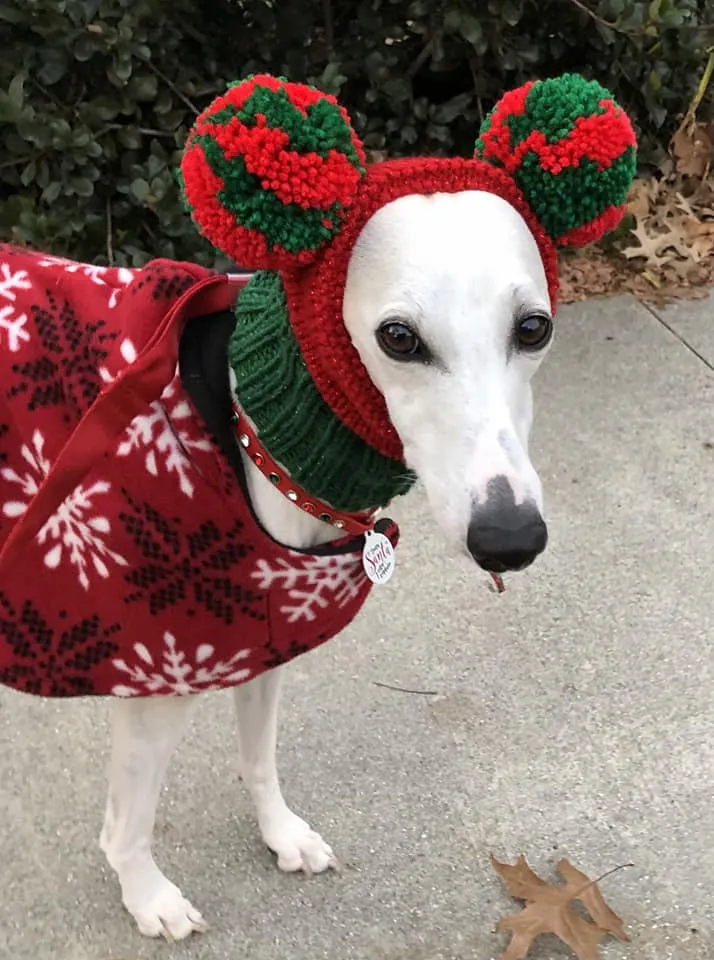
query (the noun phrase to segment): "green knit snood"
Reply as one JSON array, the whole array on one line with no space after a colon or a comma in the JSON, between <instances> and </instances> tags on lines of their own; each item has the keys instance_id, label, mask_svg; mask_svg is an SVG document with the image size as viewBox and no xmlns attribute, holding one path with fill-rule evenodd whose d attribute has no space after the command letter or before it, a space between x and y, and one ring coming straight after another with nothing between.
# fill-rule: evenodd
<instances>
[{"instance_id":1,"label":"green knit snood","mask_svg":"<svg viewBox=\"0 0 714 960\"><path fill-rule=\"evenodd\" d=\"M382 456L341 423L322 398L307 369L289 323L287 304L281 280L277 273L265 271L256 274L241 292L235 309L236 325L229 343L228 357L236 378L236 392L241 406L254 423L260 440L272 458L284 467L292 479L308 493L340 511L358 512L386 505L391 499L408 491L417 478L402 463Z\"/></svg>"}]
</instances>

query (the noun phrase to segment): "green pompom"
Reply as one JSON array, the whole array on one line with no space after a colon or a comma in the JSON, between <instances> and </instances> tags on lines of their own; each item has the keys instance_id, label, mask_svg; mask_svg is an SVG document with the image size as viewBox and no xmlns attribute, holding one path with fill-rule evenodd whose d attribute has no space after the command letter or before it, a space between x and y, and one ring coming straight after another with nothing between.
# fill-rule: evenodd
<instances>
[{"instance_id":1,"label":"green pompom","mask_svg":"<svg viewBox=\"0 0 714 960\"><path fill-rule=\"evenodd\" d=\"M594 241L617 224L622 216L627 195L636 171L636 138L630 120L608 91L598 83L572 73L558 78L529 83L506 94L485 120L476 147L476 156L503 168L511 174L543 227L554 242L562 246L581 246Z\"/></svg>"},{"instance_id":2,"label":"green pompom","mask_svg":"<svg viewBox=\"0 0 714 960\"><path fill-rule=\"evenodd\" d=\"M261 74L231 85L225 94L215 99L197 118L188 137L179 176L186 205L202 234L224 253L246 267L276 269L308 263L339 232L365 170L364 151L343 107L332 97L312 87Z\"/></svg>"}]
</instances>

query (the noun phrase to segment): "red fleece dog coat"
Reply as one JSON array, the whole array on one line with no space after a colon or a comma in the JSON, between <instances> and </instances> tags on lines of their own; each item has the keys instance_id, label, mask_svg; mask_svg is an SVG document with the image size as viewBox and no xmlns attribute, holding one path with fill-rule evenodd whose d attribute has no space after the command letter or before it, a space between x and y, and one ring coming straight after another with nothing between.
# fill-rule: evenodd
<instances>
[{"instance_id":1,"label":"red fleece dog coat","mask_svg":"<svg viewBox=\"0 0 714 960\"><path fill-rule=\"evenodd\" d=\"M23 691L48 696L185 694L239 684L316 646L340 632L358 612L372 587L362 567L363 537L344 538L312 553L293 550L274 542L258 524L236 474L206 428L183 385L177 364L180 333L191 318L233 308L238 288L227 278L191 264L154 261L141 271L96 267L0 245L0 358L2 382L0 438L0 682ZM385 531L396 542L395 525Z\"/></svg>"},{"instance_id":2,"label":"red fleece dog coat","mask_svg":"<svg viewBox=\"0 0 714 960\"><path fill-rule=\"evenodd\" d=\"M157 261L140 272L93 267L0 247L0 352L3 390L0 411L0 682L35 693L57 695L186 693L240 683L334 636L355 616L371 588L361 563L362 536L307 553L279 546L259 527L249 505L234 436L219 443L178 362L181 333L186 344L191 324L232 309L238 291L229 279L191 265ZM589 244L619 222L636 168L636 138L629 119L603 86L572 74L527 84L504 95L482 124L473 159L413 158L366 165L364 150L346 112L334 98L312 88L261 74L232 85L198 116L188 138L179 178L196 227L220 250L254 270L278 271L289 314L289 336L322 401L346 429L387 460L401 461L401 441L342 321L342 305L350 254L367 220L381 207L406 195L484 190L501 196L523 216L540 251L554 309L557 289L557 247ZM383 531L395 542L397 530L387 521Z\"/></svg>"}]
</instances>

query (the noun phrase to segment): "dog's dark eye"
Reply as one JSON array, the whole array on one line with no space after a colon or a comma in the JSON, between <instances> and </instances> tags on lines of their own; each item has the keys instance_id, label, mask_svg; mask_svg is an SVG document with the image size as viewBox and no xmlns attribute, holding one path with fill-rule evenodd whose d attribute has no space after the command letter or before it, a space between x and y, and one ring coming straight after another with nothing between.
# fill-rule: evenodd
<instances>
[{"instance_id":1,"label":"dog's dark eye","mask_svg":"<svg viewBox=\"0 0 714 960\"><path fill-rule=\"evenodd\" d=\"M523 351L536 351L544 348L551 339L553 328L552 319L546 314L534 313L523 317L517 321L514 333L517 348Z\"/></svg>"},{"instance_id":2,"label":"dog's dark eye","mask_svg":"<svg viewBox=\"0 0 714 960\"><path fill-rule=\"evenodd\" d=\"M387 355L397 360L409 360L422 355L422 344L416 333L404 322L395 320L387 320L377 329L377 338L380 346Z\"/></svg>"}]
</instances>

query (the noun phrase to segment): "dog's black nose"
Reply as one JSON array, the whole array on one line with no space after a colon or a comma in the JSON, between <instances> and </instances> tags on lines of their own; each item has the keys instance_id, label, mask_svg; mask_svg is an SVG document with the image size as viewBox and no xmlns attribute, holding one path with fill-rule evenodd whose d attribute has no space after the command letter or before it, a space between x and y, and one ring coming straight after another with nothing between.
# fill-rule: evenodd
<instances>
[{"instance_id":1,"label":"dog's black nose","mask_svg":"<svg viewBox=\"0 0 714 960\"><path fill-rule=\"evenodd\" d=\"M536 505L531 500L516 506L509 484L508 489L510 496L504 494L503 483L499 483L497 492L476 508L472 516L467 535L467 546L475 561L485 570L496 573L521 570L530 565L546 547L548 536L547 527Z\"/></svg>"}]
</instances>

